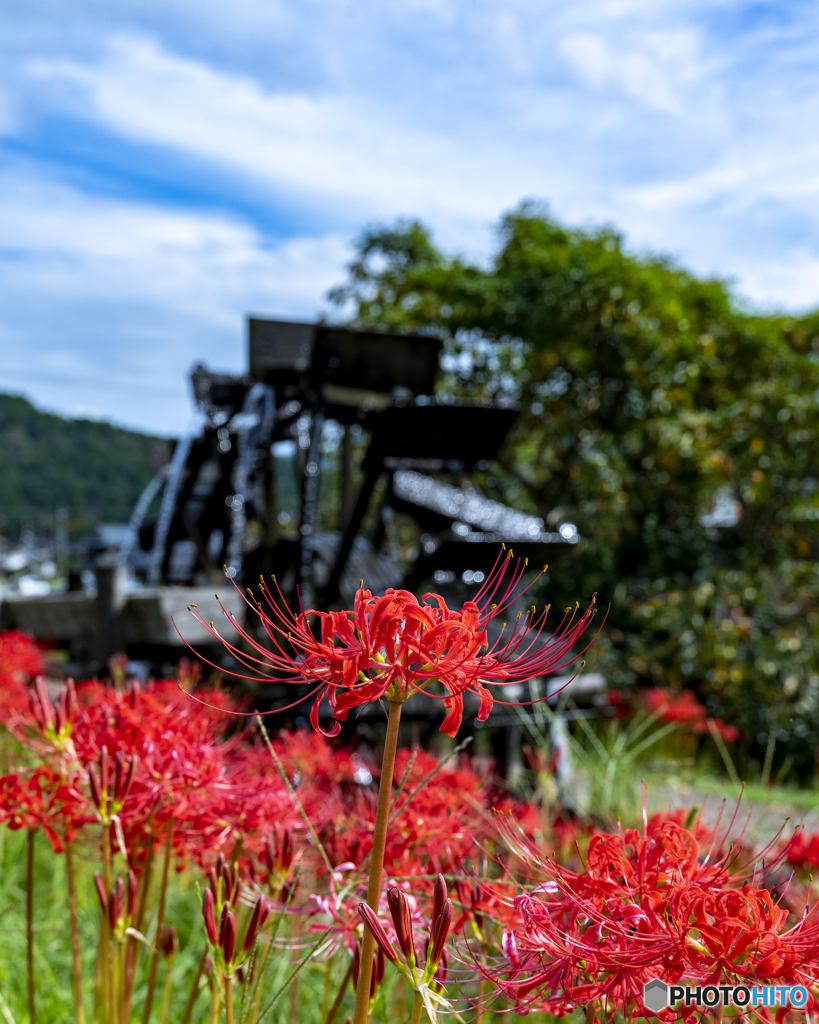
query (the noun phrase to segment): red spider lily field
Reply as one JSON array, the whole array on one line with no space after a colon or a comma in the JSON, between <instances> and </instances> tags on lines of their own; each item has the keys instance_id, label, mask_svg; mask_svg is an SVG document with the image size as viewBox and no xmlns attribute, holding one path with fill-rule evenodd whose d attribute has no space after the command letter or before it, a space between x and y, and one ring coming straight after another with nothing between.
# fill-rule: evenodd
<instances>
[{"instance_id":1,"label":"red spider lily field","mask_svg":"<svg viewBox=\"0 0 819 1024\"><path fill-rule=\"evenodd\" d=\"M591 772L593 814L574 813L554 795L559 756L534 740L525 746L534 782L528 793L512 789L459 738L468 714L483 723L497 704L513 708L519 683L576 665L601 628L593 607L568 611L555 627L534 610L498 635L487 628L522 592L522 568L503 558L474 600L452 610L440 597L389 590L380 598L361 588L351 610L327 613L288 610L272 582L249 599L262 629L254 634L232 620L213 630L239 664L238 679L282 679L294 683L294 703L310 702L310 729L278 729L278 719L257 715L219 681L203 686L196 662L181 661L175 678L132 682L115 662L111 682L45 680L43 658L34 640L17 633L0 634L0 704L3 766L0 781L0 1016L8 1024L25 1021L169 1024L449 1020L486 1024L519 1015L604 1022L634 1017L663 1021L751 1017L781 1021L811 1020L819 1005L819 926L809 870L819 861L819 835L781 831L765 846L744 839L741 800L711 816L675 808L618 822L599 794L613 794L616 771ZM731 725L710 719L693 698L649 690L641 713L615 743L636 750L681 730L725 748L735 737ZM419 692L442 701L442 756L402 741L401 708ZM340 741L340 722L372 702L383 706L386 726L379 749ZM634 718L634 709L613 693L611 723ZM671 994L671 1004L657 1007L644 992L653 981ZM530 720L547 727L550 708L536 704ZM322 701L332 714L328 728L319 716Z\"/></svg>"}]
</instances>

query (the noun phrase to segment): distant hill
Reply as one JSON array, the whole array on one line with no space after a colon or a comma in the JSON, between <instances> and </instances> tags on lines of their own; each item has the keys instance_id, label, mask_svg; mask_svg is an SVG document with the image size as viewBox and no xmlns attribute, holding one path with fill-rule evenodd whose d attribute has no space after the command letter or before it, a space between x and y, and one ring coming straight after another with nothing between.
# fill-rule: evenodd
<instances>
[{"instance_id":1,"label":"distant hill","mask_svg":"<svg viewBox=\"0 0 819 1024\"><path fill-rule=\"evenodd\" d=\"M69 419L40 411L22 396L0 394L0 528L6 536L16 539L25 523L37 529L52 529L57 508L67 509L72 531L84 531L103 521L127 521L140 492L167 458L167 440L115 427L107 423L81 419Z\"/></svg>"}]
</instances>

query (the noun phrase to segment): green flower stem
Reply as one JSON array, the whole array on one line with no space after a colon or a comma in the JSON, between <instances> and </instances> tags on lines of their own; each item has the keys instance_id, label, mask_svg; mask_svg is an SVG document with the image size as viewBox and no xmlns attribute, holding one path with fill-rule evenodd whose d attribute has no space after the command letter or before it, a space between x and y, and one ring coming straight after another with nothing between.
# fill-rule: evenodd
<instances>
[{"instance_id":1,"label":"green flower stem","mask_svg":"<svg viewBox=\"0 0 819 1024\"><path fill-rule=\"evenodd\" d=\"M423 1000L420 992L416 989L414 992L414 997L412 1014L410 1024L420 1024L423 1007Z\"/></svg>"},{"instance_id":2,"label":"green flower stem","mask_svg":"<svg viewBox=\"0 0 819 1024\"><path fill-rule=\"evenodd\" d=\"M225 979L225 998L226 1024L234 1024L233 1001L233 982L232 977L228 975Z\"/></svg>"},{"instance_id":3,"label":"green flower stem","mask_svg":"<svg viewBox=\"0 0 819 1024\"><path fill-rule=\"evenodd\" d=\"M82 975L81 952L78 923L76 885L74 872L72 843L66 837L65 841L66 867L68 900L74 993L76 1020L77 1024L85 1024L85 1020L82 985Z\"/></svg>"},{"instance_id":4,"label":"green flower stem","mask_svg":"<svg viewBox=\"0 0 819 1024\"><path fill-rule=\"evenodd\" d=\"M199 987L201 978L205 965L208 954L207 944L200 958L198 967L182 1019L182 1024L189 1024L196 1001L199 994Z\"/></svg>"},{"instance_id":5,"label":"green flower stem","mask_svg":"<svg viewBox=\"0 0 819 1024\"><path fill-rule=\"evenodd\" d=\"M27 972L28 992L28 1003L30 1024L36 1024L35 991L35 983L33 959L33 885L34 863L34 847L35 829L29 829L27 839L26 905Z\"/></svg>"},{"instance_id":6,"label":"green flower stem","mask_svg":"<svg viewBox=\"0 0 819 1024\"><path fill-rule=\"evenodd\" d=\"M377 913L378 909L385 850L392 795L392 786L402 704L390 701L386 737L383 755L367 897L367 904ZM356 997L354 1024L368 1024L369 1000L375 940L370 929L365 927L363 935L362 948Z\"/></svg>"},{"instance_id":7,"label":"green flower stem","mask_svg":"<svg viewBox=\"0 0 819 1024\"><path fill-rule=\"evenodd\" d=\"M170 862L172 854L172 843L175 819L171 818L168 828L164 859L157 921L154 942L154 951L152 957L149 977L148 990L143 1015L143 1024L149 1024L158 971L161 930L163 925L167 890L167 885Z\"/></svg>"}]
</instances>

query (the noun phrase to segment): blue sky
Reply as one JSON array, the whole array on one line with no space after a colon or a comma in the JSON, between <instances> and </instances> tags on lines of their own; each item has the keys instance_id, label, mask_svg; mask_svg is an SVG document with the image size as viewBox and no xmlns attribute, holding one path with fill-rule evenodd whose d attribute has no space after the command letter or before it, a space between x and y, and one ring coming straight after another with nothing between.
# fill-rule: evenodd
<instances>
[{"instance_id":1,"label":"blue sky","mask_svg":"<svg viewBox=\"0 0 819 1024\"><path fill-rule=\"evenodd\" d=\"M23 392L43 407L165 433L183 430L191 415L185 375L196 360L228 371L244 368L244 316L251 312L305 319L327 310L325 291L343 278L351 242L363 227L409 215L425 219L445 248L482 259L491 251L498 217L525 197L544 199L557 217L572 224L615 224L633 250L669 253L696 272L732 278L738 296L758 306L799 310L819 305L819 5L812 2L749 3L738 0L504 0L285 0L110 0L106 1L7 0L0 10L0 390Z\"/></svg>"}]
</instances>

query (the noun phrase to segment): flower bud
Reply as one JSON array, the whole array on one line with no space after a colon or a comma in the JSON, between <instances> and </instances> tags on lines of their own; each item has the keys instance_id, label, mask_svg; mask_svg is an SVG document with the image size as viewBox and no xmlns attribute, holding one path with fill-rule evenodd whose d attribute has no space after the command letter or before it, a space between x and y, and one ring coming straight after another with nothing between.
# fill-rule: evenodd
<instances>
[{"instance_id":1,"label":"flower bud","mask_svg":"<svg viewBox=\"0 0 819 1024\"><path fill-rule=\"evenodd\" d=\"M103 745L100 754L99 765L100 763L100 787L103 794L107 796L109 788L109 761L107 745Z\"/></svg>"},{"instance_id":2,"label":"flower bud","mask_svg":"<svg viewBox=\"0 0 819 1024\"><path fill-rule=\"evenodd\" d=\"M360 968L361 954L361 942L356 942L353 953L352 974L352 985L354 990L356 990L358 986L358 981Z\"/></svg>"},{"instance_id":3,"label":"flower bud","mask_svg":"<svg viewBox=\"0 0 819 1024\"><path fill-rule=\"evenodd\" d=\"M179 951L179 944L176 926L173 924L170 925L163 923L160 935L160 948L163 955L167 960L172 957Z\"/></svg>"},{"instance_id":4,"label":"flower bud","mask_svg":"<svg viewBox=\"0 0 819 1024\"><path fill-rule=\"evenodd\" d=\"M138 680L134 679L132 684L130 696L130 701L132 709L136 709L140 693L141 688Z\"/></svg>"},{"instance_id":5,"label":"flower bud","mask_svg":"<svg viewBox=\"0 0 819 1024\"><path fill-rule=\"evenodd\" d=\"M371 908L366 904L362 902L358 906L359 913L367 926L370 930L377 944L383 951L385 956L394 964L398 964L399 960L398 956L377 916Z\"/></svg>"},{"instance_id":6,"label":"flower bud","mask_svg":"<svg viewBox=\"0 0 819 1024\"><path fill-rule=\"evenodd\" d=\"M385 957L382 949L379 946L376 951L374 967L372 974L371 997L374 997L376 988L383 981L385 970Z\"/></svg>"},{"instance_id":7,"label":"flower bud","mask_svg":"<svg viewBox=\"0 0 819 1024\"><path fill-rule=\"evenodd\" d=\"M58 699L56 706L56 731L58 735L64 734L66 730L69 721L66 703L66 689L63 688Z\"/></svg>"},{"instance_id":8,"label":"flower bud","mask_svg":"<svg viewBox=\"0 0 819 1024\"><path fill-rule=\"evenodd\" d=\"M443 907L444 903L447 898L447 886L443 875L439 873L435 881L433 893L432 928L434 929L435 925Z\"/></svg>"},{"instance_id":9,"label":"flower bud","mask_svg":"<svg viewBox=\"0 0 819 1024\"><path fill-rule=\"evenodd\" d=\"M215 868L211 868L209 875L209 881L208 883L215 899L217 899L219 895L218 878Z\"/></svg>"},{"instance_id":10,"label":"flower bud","mask_svg":"<svg viewBox=\"0 0 819 1024\"><path fill-rule=\"evenodd\" d=\"M283 871L288 870L292 863L293 855L292 833L290 829L283 829L281 842L279 848L279 857Z\"/></svg>"},{"instance_id":11,"label":"flower bud","mask_svg":"<svg viewBox=\"0 0 819 1024\"><path fill-rule=\"evenodd\" d=\"M220 943L224 960L226 965L231 965L233 958L235 949L236 929L235 917L227 908L227 903L223 910L220 931Z\"/></svg>"},{"instance_id":12,"label":"flower bud","mask_svg":"<svg viewBox=\"0 0 819 1024\"><path fill-rule=\"evenodd\" d=\"M409 902L405 894L395 886L387 892L387 900L397 939L398 945L405 958L416 960L413 940Z\"/></svg>"},{"instance_id":13,"label":"flower bud","mask_svg":"<svg viewBox=\"0 0 819 1024\"><path fill-rule=\"evenodd\" d=\"M122 788L124 759L123 755L121 751L117 751L114 761L114 781L113 792L117 801Z\"/></svg>"},{"instance_id":14,"label":"flower bud","mask_svg":"<svg viewBox=\"0 0 819 1024\"><path fill-rule=\"evenodd\" d=\"M128 762L128 769L120 785L117 789L117 800L120 805L124 803L133 783L138 757L132 756Z\"/></svg>"},{"instance_id":15,"label":"flower bud","mask_svg":"<svg viewBox=\"0 0 819 1024\"><path fill-rule=\"evenodd\" d=\"M433 924L431 931L429 947L429 961L436 966L441 958L450 928L452 916L452 899L446 899L437 918Z\"/></svg>"},{"instance_id":16,"label":"flower bud","mask_svg":"<svg viewBox=\"0 0 819 1024\"><path fill-rule=\"evenodd\" d=\"M93 766L89 765L88 772L89 783L91 791L92 801L97 811L101 814L103 810L100 789L96 777Z\"/></svg>"},{"instance_id":17,"label":"flower bud","mask_svg":"<svg viewBox=\"0 0 819 1024\"><path fill-rule=\"evenodd\" d=\"M273 848L269 838L265 838L264 843L264 850L265 862L269 876L275 874L275 858Z\"/></svg>"},{"instance_id":18,"label":"flower bud","mask_svg":"<svg viewBox=\"0 0 819 1024\"><path fill-rule=\"evenodd\" d=\"M44 681L42 676L38 676L35 682L35 686L39 700L43 721L46 729L54 730L55 724L54 708L48 696Z\"/></svg>"},{"instance_id":19,"label":"flower bud","mask_svg":"<svg viewBox=\"0 0 819 1024\"><path fill-rule=\"evenodd\" d=\"M261 924L266 902L264 896L260 895L255 905L246 931L242 952L247 954L253 948Z\"/></svg>"},{"instance_id":20,"label":"flower bud","mask_svg":"<svg viewBox=\"0 0 819 1024\"><path fill-rule=\"evenodd\" d=\"M107 914L108 910L108 899L101 874L99 872L95 872L94 881L103 914Z\"/></svg>"},{"instance_id":21,"label":"flower bud","mask_svg":"<svg viewBox=\"0 0 819 1024\"><path fill-rule=\"evenodd\" d=\"M46 732L46 722L38 692L34 689L29 691L29 705L38 727L41 732Z\"/></svg>"},{"instance_id":22,"label":"flower bud","mask_svg":"<svg viewBox=\"0 0 819 1024\"><path fill-rule=\"evenodd\" d=\"M76 688L73 678L68 678L65 689L66 695L66 705L67 717L70 721L77 715L79 708L76 693Z\"/></svg>"},{"instance_id":23,"label":"flower bud","mask_svg":"<svg viewBox=\"0 0 819 1024\"><path fill-rule=\"evenodd\" d=\"M208 938L211 944L215 946L217 943L217 935L214 910L214 901L213 894L209 888L204 890L203 899L203 916Z\"/></svg>"},{"instance_id":24,"label":"flower bud","mask_svg":"<svg viewBox=\"0 0 819 1024\"><path fill-rule=\"evenodd\" d=\"M137 878L134 870L129 870L128 875L127 904L127 915L130 921L133 917L137 891Z\"/></svg>"},{"instance_id":25,"label":"flower bud","mask_svg":"<svg viewBox=\"0 0 819 1024\"><path fill-rule=\"evenodd\" d=\"M116 931L118 925L122 922L124 914L124 885L122 879L118 878L114 887L108 897L108 911L109 921L112 931Z\"/></svg>"}]
</instances>

